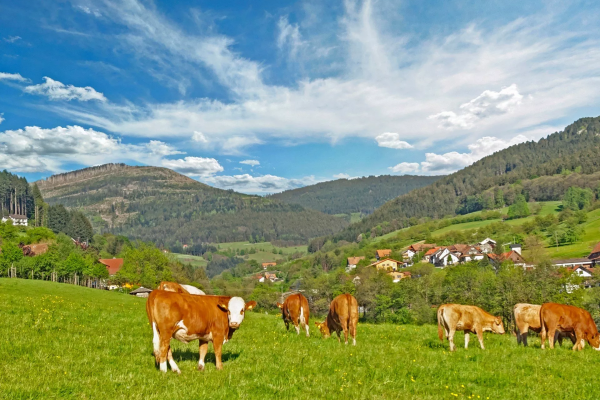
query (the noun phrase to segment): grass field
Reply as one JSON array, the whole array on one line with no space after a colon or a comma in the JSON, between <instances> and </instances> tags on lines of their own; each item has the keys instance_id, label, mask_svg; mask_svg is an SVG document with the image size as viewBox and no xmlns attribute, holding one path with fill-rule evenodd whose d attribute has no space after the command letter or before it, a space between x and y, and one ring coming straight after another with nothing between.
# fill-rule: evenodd
<instances>
[{"instance_id":1,"label":"grass field","mask_svg":"<svg viewBox=\"0 0 600 400\"><path fill-rule=\"evenodd\" d=\"M11 399L294 399L509 399L562 398L600 399L600 386L595 381L594 371L600 366L600 355L588 346L582 352L573 352L567 347L542 351L536 338L530 338L530 348L517 347L514 336L485 334L486 351L479 349L476 340L471 339L471 349L449 353L447 342L439 343L436 326L358 325L357 347L341 345L334 339L323 340L311 321L311 338L287 333L279 316L249 313L241 328L224 348L224 371L216 371L211 347L205 372L196 371L198 356L197 342L186 345L173 341L173 354L183 374L162 374L155 368L152 354L151 331L145 316L145 300L126 295L49 282L0 279L0 359L0 398ZM456 334L457 345L462 344L462 334Z\"/></svg>"},{"instance_id":2,"label":"grass field","mask_svg":"<svg viewBox=\"0 0 600 400\"><path fill-rule=\"evenodd\" d=\"M278 247L273 245L269 242L256 243L252 243L245 241L247 242L232 242L215 244L219 250L248 250L252 247L258 251L254 254L249 254L247 259L251 260L255 260L260 263L265 262L274 261L286 258L287 256L297 252L304 254L307 252L308 245L288 247ZM280 251L284 254L273 254L273 248L278 252Z\"/></svg>"},{"instance_id":3,"label":"grass field","mask_svg":"<svg viewBox=\"0 0 600 400\"><path fill-rule=\"evenodd\" d=\"M206 267L208 263L203 257L185 254L176 253L172 253L179 261L186 264L190 264L194 267Z\"/></svg>"}]
</instances>

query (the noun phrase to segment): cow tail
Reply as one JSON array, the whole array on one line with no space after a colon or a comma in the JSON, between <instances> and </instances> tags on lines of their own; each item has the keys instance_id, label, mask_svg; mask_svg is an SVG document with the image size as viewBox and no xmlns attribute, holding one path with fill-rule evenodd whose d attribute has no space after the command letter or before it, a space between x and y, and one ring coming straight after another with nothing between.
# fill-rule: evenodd
<instances>
[{"instance_id":1,"label":"cow tail","mask_svg":"<svg viewBox=\"0 0 600 400\"><path fill-rule=\"evenodd\" d=\"M438 336L441 341L443 341L444 335L443 328L441 323L443 316L443 307L439 307L437 314L438 326Z\"/></svg>"}]
</instances>

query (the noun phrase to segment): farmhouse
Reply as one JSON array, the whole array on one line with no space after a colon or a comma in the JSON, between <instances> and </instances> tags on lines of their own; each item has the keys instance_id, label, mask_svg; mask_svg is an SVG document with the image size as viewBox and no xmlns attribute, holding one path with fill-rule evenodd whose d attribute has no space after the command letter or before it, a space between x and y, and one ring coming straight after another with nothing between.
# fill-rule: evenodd
<instances>
[{"instance_id":1,"label":"farmhouse","mask_svg":"<svg viewBox=\"0 0 600 400\"><path fill-rule=\"evenodd\" d=\"M589 259L594 262L594 264L600 261L600 241L593 249L588 258Z\"/></svg>"},{"instance_id":2,"label":"farmhouse","mask_svg":"<svg viewBox=\"0 0 600 400\"><path fill-rule=\"evenodd\" d=\"M449 247L441 247L431 255L430 262L437 267L444 267L450 265L458 264L460 260L461 253L457 251L452 252Z\"/></svg>"},{"instance_id":3,"label":"farmhouse","mask_svg":"<svg viewBox=\"0 0 600 400\"><path fill-rule=\"evenodd\" d=\"M390 258L385 258L387 259L380 260L373 263L369 265L369 267L374 266L379 270L392 271L397 271L399 266L401 263L397 261Z\"/></svg>"},{"instance_id":4,"label":"farmhouse","mask_svg":"<svg viewBox=\"0 0 600 400\"><path fill-rule=\"evenodd\" d=\"M411 277L411 273L408 271L402 272L394 271L393 271L388 273L393 279L393 282L396 283L403 279L410 279Z\"/></svg>"},{"instance_id":5,"label":"farmhouse","mask_svg":"<svg viewBox=\"0 0 600 400\"><path fill-rule=\"evenodd\" d=\"M515 266L516 265L524 267L528 267L526 260L522 256L521 254L516 251L512 250L510 252L506 252L499 255L492 253L488 254L490 261L497 263L501 263L509 260L513 262Z\"/></svg>"},{"instance_id":6,"label":"farmhouse","mask_svg":"<svg viewBox=\"0 0 600 400\"><path fill-rule=\"evenodd\" d=\"M416 254L436 247L436 245L434 244L416 243L411 245L402 253L403 261L407 262L412 260L413 258Z\"/></svg>"},{"instance_id":7,"label":"farmhouse","mask_svg":"<svg viewBox=\"0 0 600 400\"><path fill-rule=\"evenodd\" d=\"M429 249L424 255L422 260L425 262L431 262L431 258L438 250L442 248L443 247L436 247Z\"/></svg>"},{"instance_id":8,"label":"farmhouse","mask_svg":"<svg viewBox=\"0 0 600 400\"><path fill-rule=\"evenodd\" d=\"M376 259L379 260L382 258L390 257L391 255L391 249L385 249L381 250L376 250Z\"/></svg>"},{"instance_id":9,"label":"farmhouse","mask_svg":"<svg viewBox=\"0 0 600 400\"><path fill-rule=\"evenodd\" d=\"M130 295L134 295L137 297L143 297L147 298L152 291L152 289L149 289L142 286L137 289L134 290L129 293Z\"/></svg>"},{"instance_id":10,"label":"farmhouse","mask_svg":"<svg viewBox=\"0 0 600 400\"><path fill-rule=\"evenodd\" d=\"M28 221L26 216L22 215L15 214L11 214L7 216L3 216L1 222L5 223L10 220L10 222L11 220L13 225L28 226Z\"/></svg>"},{"instance_id":11,"label":"farmhouse","mask_svg":"<svg viewBox=\"0 0 600 400\"><path fill-rule=\"evenodd\" d=\"M111 259L99 259L98 261L106 266L108 270L109 274L109 276L113 276L120 270L123 265L124 261L122 258L115 258Z\"/></svg>"},{"instance_id":12,"label":"farmhouse","mask_svg":"<svg viewBox=\"0 0 600 400\"><path fill-rule=\"evenodd\" d=\"M263 270L265 270L269 267L276 266L277 264L277 263L273 261L271 262L263 262L262 265Z\"/></svg>"},{"instance_id":13,"label":"farmhouse","mask_svg":"<svg viewBox=\"0 0 600 400\"><path fill-rule=\"evenodd\" d=\"M360 261L365 259L365 256L358 256L356 257L348 257L347 259L347 263L346 272L348 272L356 268L356 267Z\"/></svg>"}]
</instances>

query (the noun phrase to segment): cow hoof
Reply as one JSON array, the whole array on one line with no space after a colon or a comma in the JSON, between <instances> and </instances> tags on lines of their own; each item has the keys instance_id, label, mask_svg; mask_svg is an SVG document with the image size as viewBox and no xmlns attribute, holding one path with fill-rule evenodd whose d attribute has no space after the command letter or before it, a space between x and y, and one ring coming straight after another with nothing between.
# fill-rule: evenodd
<instances>
[{"instance_id":1,"label":"cow hoof","mask_svg":"<svg viewBox=\"0 0 600 400\"><path fill-rule=\"evenodd\" d=\"M197 369L199 370L197 371L204 371L204 366L202 365L198 365Z\"/></svg>"}]
</instances>

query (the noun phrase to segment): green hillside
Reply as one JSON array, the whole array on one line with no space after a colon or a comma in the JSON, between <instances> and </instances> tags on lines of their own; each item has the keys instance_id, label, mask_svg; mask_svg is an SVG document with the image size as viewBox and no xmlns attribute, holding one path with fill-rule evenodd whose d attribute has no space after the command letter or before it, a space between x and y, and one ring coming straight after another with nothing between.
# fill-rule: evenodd
<instances>
[{"instance_id":1,"label":"green hillside","mask_svg":"<svg viewBox=\"0 0 600 400\"><path fill-rule=\"evenodd\" d=\"M165 168L149 167L134 167L121 164L109 164L90 168L53 176L37 182L45 200L51 204L61 203L68 208L81 210L89 216L96 230L109 231L136 239L153 242L161 246L172 246L185 243L282 240L304 244L308 238L337 232L348 223L343 219L268 198L246 195L211 187Z\"/></svg>"},{"instance_id":2,"label":"green hillside","mask_svg":"<svg viewBox=\"0 0 600 400\"><path fill-rule=\"evenodd\" d=\"M349 179L340 179L316 184L275 194L270 197L292 204L299 204L306 208L320 211L329 214L339 214L350 215L354 213L366 215L371 214L374 210L393 198L407 193L412 190L426 186L438 180L443 176L397 176L383 175Z\"/></svg>"},{"instance_id":3,"label":"green hillside","mask_svg":"<svg viewBox=\"0 0 600 400\"><path fill-rule=\"evenodd\" d=\"M4 319L0 327L0 356L3 360L1 399L167 399L223 398L266 399L270 398L317 399L357 398L366 399L402 398L429 399L452 398L540 398L545 397L600 398L600 388L588 374L567 373L564 365L586 365L591 371L600 365L599 355L588 346L581 352L573 352L566 344L556 349L541 351L537 337L530 338L530 348L518 347L512 334L498 335L488 333L484 335L486 350L481 350L473 337L468 350L462 349L463 335L457 332L455 339L458 350L454 353L448 352L448 342L438 340L436 326L429 324L420 326L358 323L357 346L345 346L333 338L323 339L313 323L316 319L311 314L309 339L286 331L280 316L249 311L241 327L223 349L224 370L215 370L213 350L210 345L205 372L197 372L198 341L186 345L172 339L173 356L183 374L162 373L155 367L152 352L152 333L146 317L145 300L128 295L56 283L15 279L0 279L0 312Z\"/></svg>"},{"instance_id":4,"label":"green hillside","mask_svg":"<svg viewBox=\"0 0 600 400\"><path fill-rule=\"evenodd\" d=\"M516 145L490 155L459 171L441 179L430 185L410 192L386 203L371 215L358 222L353 224L334 236L334 240L355 241L359 234L369 234L377 227L382 228L385 233L417 223L420 218L439 218L486 209L493 209L512 204L521 194L529 201L543 201L560 200L569 186L597 189L600 178L598 174L600 170L600 117L594 118L583 118L568 126L562 131L553 134L536 142L528 142Z\"/></svg>"}]
</instances>

